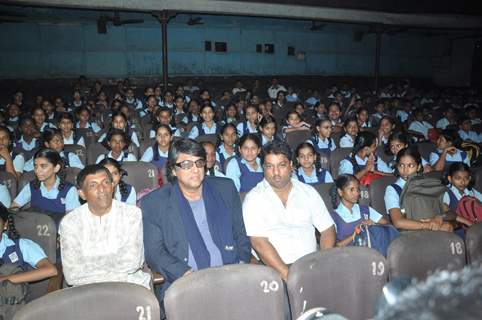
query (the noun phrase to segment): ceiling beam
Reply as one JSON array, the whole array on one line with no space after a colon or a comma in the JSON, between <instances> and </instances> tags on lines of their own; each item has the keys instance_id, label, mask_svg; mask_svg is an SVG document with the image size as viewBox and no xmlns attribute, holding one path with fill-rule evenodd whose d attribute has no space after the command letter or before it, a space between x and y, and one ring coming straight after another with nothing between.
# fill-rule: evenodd
<instances>
[{"instance_id":1,"label":"ceiling beam","mask_svg":"<svg viewBox=\"0 0 482 320\"><path fill-rule=\"evenodd\" d=\"M482 20L479 16L458 15L412 14L405 14L360 10L332 8L291 4L276 4L257 2L229 1L223 0L91 0L8 0L3 3L19 5L40 6L47 6L63 8L76 8L102 10L119 10L149 12L166 10L187 13L192 12L210 14L269 17L276 18L301 19L362 24L377 24L421 28L452 29L482 29Z\"/></svg>"}]
</instances>

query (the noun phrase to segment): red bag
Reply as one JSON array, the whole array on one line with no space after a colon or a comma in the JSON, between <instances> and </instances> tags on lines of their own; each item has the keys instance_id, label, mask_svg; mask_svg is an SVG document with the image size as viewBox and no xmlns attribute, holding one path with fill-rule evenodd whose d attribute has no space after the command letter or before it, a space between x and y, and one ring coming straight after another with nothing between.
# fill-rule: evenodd
<instances>
[{"instance_id":1,"label":"red bag","mask_svg":"<svg viewBox=\"0 0 482 320\"><path fill-rule=\"evenodd\" d=\"M457 206L456 213L460 216L476 224L482 220L482 204L479 200L474 197L464 195L459 201Z\"/></svg>"},{"instance_id":2,"label":"red bag","mask_svg":"<svg viewBox=\"0 0 482 320\"><path fill-rule=\"evenodd\" d=\"M363 176L360 180L360 184L363 185L367 186L371 184L374 181L383 177L381 174L372 172L369 172Z\"/></svg>"}]
</instances>

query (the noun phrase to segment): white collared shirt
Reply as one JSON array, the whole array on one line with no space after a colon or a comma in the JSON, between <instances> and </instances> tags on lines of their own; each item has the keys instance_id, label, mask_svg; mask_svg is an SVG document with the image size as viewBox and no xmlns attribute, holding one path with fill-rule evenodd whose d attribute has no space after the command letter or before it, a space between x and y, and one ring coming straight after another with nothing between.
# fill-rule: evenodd
<instances>
[{"instance_id":1,"label":"white collared shirt","mask_svg":"<svg viewBox=\"0 0 482 320\"><path fill-rule=\"evenodd\" d=\"M141 210L136 207L113 199L111 211L100 218L92 214L88 207L88 202L66 215L61 222L59 230L61 247L63 270L67 283L76 286L91 283L115 281L113 282L126 282L138 284L150 289L150 275L142 271L144 260L144 253L142 219Z\"/></svg>"},{"instance_id":2,"label":"white collared shirt","mask_svg":"<svg viewBox=\"0 0 482 320\"><path fill-rule=\"evenodd\" d=\"M290 264L305 255L316 251L315 228L322 232L333 225L333 221L321 197L315 189L294 179L290 180L293 185L288 198L286 208L265 179L246 195L243 204L243 214L247 235L257 237L266 237L276 250L285 264Z\"/></svg>"}]
</instances>

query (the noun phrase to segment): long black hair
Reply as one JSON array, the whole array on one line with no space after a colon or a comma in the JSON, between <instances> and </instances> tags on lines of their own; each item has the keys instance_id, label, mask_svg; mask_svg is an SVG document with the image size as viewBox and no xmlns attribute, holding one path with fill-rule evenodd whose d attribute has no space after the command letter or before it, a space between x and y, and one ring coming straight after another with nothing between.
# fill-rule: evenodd
<instances>
[{"instance_id":1,"label":"long black hair","mask_svg":"<svg viewBox=\"0 0 482 320\"><path fill-rule=\"evenodd\" d=\"M468 187L467 185L467 189L472 190L473 187L475 182L471 174L471 172L470 167L466 164L462 162L453 162L445 173L443 178L442 181L445 185L449 185L450 183L448 179L449 175L451 177L457 172L462 171L468 172L468 173L471 178Z\"/></svg>"},{"instance_id":2,"label":"long black hair","mask_svg":"<svg viewBox=\"0 0 482 320\"><path fill-rule=\"evenodd\" d=\"M120 176L119 184L119 189L122 197L127 197L129 194L128 188L128 184L123 181L123 176L127 176L127 172L123 169L121 164L116 160L109 157L107 157L98 163L102 166L110 165L114 166L118 171Z\"/></svg>"},{"instance_id":3,"label":"long black hair","mask_svg":"<svg viewBox=\"0 0 482 320\"><path fill-rule=\"evenodd\" d=\"M311 143L306 142L302 143L296 148L294 162L295 160L295 167L298 168L300 167L300 164L297 158L299 157L299 153L301 149L308 148L313 152L314 156L314 161L315 169L317 173L321 171L321 167L320 156L316 151L314 147Z\"/></svg>"},{"instance_id":4,"label":"long black hair","mask_svg":"<svg viewBox=\"0 0 482 320\"><path fill-rule=\"evenodd\" d=\"M355 139L354 144L352 151L353 156L354 156L365 147L369 147L375 143L376 143L377 139L376 135L373 133L369 131L362 131L357 134L357 135Z\"/></svg>"},{"instance_id":5,"label":"long black hair","mask_svg":"<svg viewBox=\"0 0 482 320\"><path fill-rule=\"evenodd\" d=\"M343 175L339 175L334 184L331 188L330 190L330 194L333 208L336 209L338 206L340 202L340 198L338 194L338 190L340 189L340 190L346 187L350 182L354 181L359 182L359 181L354 175L348 174L341 174Z\"/></svg>"},{"instance_id":6,"label":"long black hair","mask_svg":"<svg viewBox=\"0 0 482 320\"><path fill-rule=\"evenodd\" d=\"M413 158L417 164L418 168L417 173L418 174L422 173L423 171L421 156L417 148L412 146L410 146L400 150L397 155L394 170L394 175L398 177L400 176L399 172L398 171L398 165L400 162L401 158L405 156L409 156Z\"/></svg>"},{"instance_id":7,"label":"long black hair","mask_svg":"<svg viewBox=\"0 0 482 320\"><path fill-rule=\"evenodd\" d=\"M34 161L39 158L44 158L48 160L53 166L60 165L60 170L56 174L60 181L58 188L60 192L65 186L66 173L65 172L64 163L60 155L55 151L51 149L46 148L42 148L36 152L33 158L33 162ZM36 175L32 185L36 189L40 189L40 182Z\"/></svg>"},{"instance_id":8,"label":"long black hair","mask_svg":"<svg viewBox=\"0 0 482 320\"><path fill-rule=\"evenodd\" d=\"M160 155L158 149L159 146L156 138L154 138L155 141L152 147L153 155L153 159L154 161L158 161L160 159ZM157 123L154 127L155 133L157 137L157 131L161 128L163 128L167 130L171 136L172 139L172 134L173 134L171 129L168 125Z\"/></svg>"},{"instance_id":9,"label":"long black hair","mask_svg":"<svg viewBox=\"0 0 482 320\"><path fill-rule=\"evenodd\" d=\"M0 218L3 222L3 223L7 225L6 232L8 238L12 240L18 240L20 237L20 235L16 229L14 223L13 216L4 205L0 203Z\"/></svg>"}]
</instances>

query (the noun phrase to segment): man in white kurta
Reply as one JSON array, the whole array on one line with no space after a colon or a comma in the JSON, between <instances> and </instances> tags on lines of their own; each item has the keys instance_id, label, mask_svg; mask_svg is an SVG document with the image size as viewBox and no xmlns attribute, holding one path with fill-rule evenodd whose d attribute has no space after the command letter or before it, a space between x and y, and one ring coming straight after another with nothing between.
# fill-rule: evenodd
<instances>
[{"instance_id":1,"label":"man in white kurta","mask_svg":"<svg viewBox=\"0 0 482 320\"><path fill-rule=\"evenodd\" d=\"M127 282L142 285L150 290L150 275L142 271L144 259L142 216L140 209L136 207L113 199L112 176L100 165L90 165L78 174L79 196L88 202L66 215L61 222L59 230L61 247L63 271L67 284L75 286L99 282Z\"/></svg>"}]
</instances>

